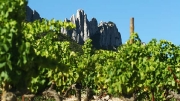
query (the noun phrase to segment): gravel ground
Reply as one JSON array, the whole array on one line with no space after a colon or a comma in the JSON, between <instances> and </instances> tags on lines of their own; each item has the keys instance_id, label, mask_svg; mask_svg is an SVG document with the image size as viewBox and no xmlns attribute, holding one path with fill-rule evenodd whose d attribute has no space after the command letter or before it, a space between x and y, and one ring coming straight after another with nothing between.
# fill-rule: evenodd
<instances>
[{"instance_id":1,"label":"gravel ground","mask_svg":"<svg viewBox=\"0 0 180 101\"><path fill-rule=\"evenodd\" d=\"M94 95L94 100L90 100L93 101L125 101L127 100L123 100L119 98L111 98L108 96L102 97L104 98L99 99L95 96ZM76 100L75 96L70 97L72 98L67 98L64 100L62 101L77 101L77 98ZM80 100L84 101L85 96L84 98L85 95L82 95L82 99Z\"/></svg>"}]
</instances>

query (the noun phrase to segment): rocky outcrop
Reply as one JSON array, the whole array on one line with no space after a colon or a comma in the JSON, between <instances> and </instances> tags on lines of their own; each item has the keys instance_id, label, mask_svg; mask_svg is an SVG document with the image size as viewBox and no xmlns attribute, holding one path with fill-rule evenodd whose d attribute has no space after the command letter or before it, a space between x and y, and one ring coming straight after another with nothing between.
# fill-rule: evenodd
<instances>
[{"instance_id":1,"label":"rocky outcrop","mask_svg":"<svg viewBox=\"0 0 180 101\"><path fill-rule=\"evenodd\" d=\"M74 30L69 30L62 28L61 29L61 33L65 34L69 36L73 39L76 40L77 43L82 44L89 38L91 38L93 42L92 42L94 47L98 49L112 49L117 47L122 44L121 36L116 26L113 22L100 22L99 26L96 18L93 18L89 21L88 22L87 16L88 15L84 13L84 10L77 10L77 12L76 16L74 15L73 14L69 21L67 18L63 21L71 22L75 24L76 25L76 29Z\"/></svg>"},{"instance_id":2,"label":"rocky outcrop","mask_svg":"<svg viewBox=\"0 0 180 101\"><path fill-rule=\"evenodd\" d=\"M38 19L42 19L41 18L39 14L36 10L32 10L29 6L26 6L26 21L31 22Z\"/></svg>"},{"instance_id":3,"label":"rocky outcrop","mask_svg":"<svg viewBox=\"0 0 180 101\"><path fill-rule=\"evenodd\" d=\"M93 46L97 49L113 49L121 45L122 44L121 35L118 31L117 27L116 26L113 22L100 22L98 25L98 20L97 22L96 18L93 18L89 21L87 18L87 14L85 14L84 10L78 9L76 15L72 15L72 16L69 21L67 18L63 21L71 22L75 24L76 25L76 29L72 30L68 30L64 28L61 28L61 33L65 34L68 36L69 36L78 43L82 45L89 37L90 39L91 37ZM42 19L41 18L39 14L39 13L34 10L32 10L28 5L26 8L26 20L29 22L31 22L38 19Z\"/></svg>"},{"instance_id":4,"label":"rocky outcrop","mask_svg":"<svg viewBox=\"0 0 180 101\"><path fill-rule=\"evenodd\" d=\"M98 25L99 29L98 31L100 31L96 34L100 34L99 42L100 46L101 47L107 49L111 49L116 47L122 44L121 36L119 32L118 31L117 27L116 26L113 22L107 22L109 23L104 22L100 22L99 27Z\"/></svg>"}]
</instances>

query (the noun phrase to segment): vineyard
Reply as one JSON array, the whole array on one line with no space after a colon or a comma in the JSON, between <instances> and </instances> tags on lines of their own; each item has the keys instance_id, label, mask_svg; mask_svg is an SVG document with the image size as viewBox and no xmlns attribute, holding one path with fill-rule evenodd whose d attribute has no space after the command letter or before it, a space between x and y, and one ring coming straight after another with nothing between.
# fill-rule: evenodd
<instances>
[{"instance_id":1,"label":"vineyard","mask_svg":"<svg viewBox=\"0 0 180 101\"><path fill-rule=\"evenodd\" d=\"M59 41L60 35L60 28L64 27L68 29L74 29L76 26L71 23L53 19L51 20L44 19L26 23L25 8L28 2L25 0L1 0L0 5L0 75L1 97L1 101L16 101L19 96L21 101L21 97L32 99L36 96L44 96L45 101L49 101L50 97L53 97L54 101L61 101L66 98L75 94L78 101L81 101L82 92L85 91L85 97L84 101L91 101L93 95L98 95L99 99L105 95L109 95L120 98L133 98L133 101L173 101L180 100L179 90L180 84L179 77L180 79L180 47L166 40L162 40L158 41L154 39L144 45L141 41L137 33L132 33L127 43L120 46L115 51L101 50L96 50L92 48L91 39L87 40L82 47L82 52L74 51L70 46L70 41Z\"/></svg>"}]
</instances>

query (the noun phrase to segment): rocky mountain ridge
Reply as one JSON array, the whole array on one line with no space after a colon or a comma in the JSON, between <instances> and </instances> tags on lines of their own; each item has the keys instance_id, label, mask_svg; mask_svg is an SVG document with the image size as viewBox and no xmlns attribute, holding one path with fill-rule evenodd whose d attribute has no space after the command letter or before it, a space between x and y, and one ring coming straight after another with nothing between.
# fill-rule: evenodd
<instances>
[{"instance_id":1,"label":"rocky mountain ridge","mask_svg":"<svg viewBox=\"0 0 180 101\"><path fill-rule=\"evenodd\" d=\"M91 37L93 46L97 49L106 49L110 50L114 49L122 44L122 42L121 35L116 26L113 22L109 21L110 22L100 22L99 25L96 19L97 18L93 18L89 21L87 18L87 14L83 11L85 10L79 9L76 14L76 15L73 14L70 19L70 20L66 18L64 21L71 22L75 24L76 25L76 29L72 30L68 30L63 28L60 28L62 33L69 36L70 37L78 43L82 45L89 37L90 39ZM27 6L26 11L27 17L27 21L33 21L37 19L41 19L39 13Z\"/></svg>"},{"instance_id":2,"label":"rocky mountain ridge","mask_svg":"<svg viewBox=\"0 0 180 101\"><path fill-rule=\"evenodd\" d=\"M36 10L32 10L29 6L26 6L26 21L31 22L38 19L42 19L41 18L39 14Z\"/></svg>"}]
</instances>

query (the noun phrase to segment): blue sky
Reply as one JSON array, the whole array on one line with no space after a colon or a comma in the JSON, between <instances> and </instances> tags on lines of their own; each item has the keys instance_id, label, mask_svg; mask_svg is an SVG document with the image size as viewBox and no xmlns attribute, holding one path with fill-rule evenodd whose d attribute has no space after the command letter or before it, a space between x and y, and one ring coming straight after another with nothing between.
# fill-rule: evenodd
<instances>
[{"instance_id":1,"label":"blue sky","mask_svg":"<svg viewBox=\"0 0 180 101\"><path fill-rule=\"evenodd\" d=\"M130 33L129 30L130 22L130 18L134 16L135 22L135 30L139 35L142 41L148 43L152 38L156 38L157 40L164 39L168 40L177 45L180 45L180 32L180 0L29 0L29 4L28 4L31 8L35 10L44 18L50 19L54 18L58 20L63 20L66 18L70 19L69 18L73 15L71 14L76 14L77 9L83 9L87 15L89 20L94 17L98 20L98 22L102 21L106 22L111 21L115 23L118 28L119 32L121 33L122 41L124 44L126 42L129 37Z\"/></svg>"}]
</instances>

